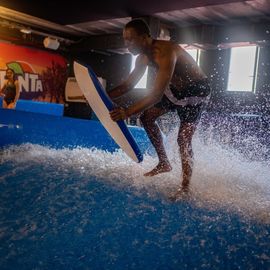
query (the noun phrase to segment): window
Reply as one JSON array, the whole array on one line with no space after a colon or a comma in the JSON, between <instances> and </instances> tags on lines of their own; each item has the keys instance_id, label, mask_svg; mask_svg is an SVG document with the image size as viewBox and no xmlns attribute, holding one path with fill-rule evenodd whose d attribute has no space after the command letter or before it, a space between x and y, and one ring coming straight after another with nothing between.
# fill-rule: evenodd
<instances>
[{"instance_id":1,"label":"window","mask_svg":"<svg viewBox=\"0 0 270 270\"><path fill-rule=\"evenodd\" d=\"M148 67L147 67L145 72L141 79L140 80L136 85L135 88L146 88L147 83ZM137 56L133 56L132 54L132 58L131 71L134 69L135 65L135 63Z\"/></svg>"},{"instance_id":2,"label":"window","mask_svg":"<svg viewBox=\"0 0 270 270\"><path fill-rule=\"evenodd\" d=\"M186 51L190 54L197 64L200 65L200 60L199 62L200 58L200 50L198 49L187 49Z\"/></svg>"},{"instance_id":3,"label":"window","mask_svg":"<svg viewBox=\"0 0 270 270\"><path fill-rule=\"evenodd\" d=\"M244 47L236 47L231 49L229 72L227 88L228 91L243 91L254 92L256 85L257 66L259 50L258 46L248 46Z\"/></svg>"}]
</instances>

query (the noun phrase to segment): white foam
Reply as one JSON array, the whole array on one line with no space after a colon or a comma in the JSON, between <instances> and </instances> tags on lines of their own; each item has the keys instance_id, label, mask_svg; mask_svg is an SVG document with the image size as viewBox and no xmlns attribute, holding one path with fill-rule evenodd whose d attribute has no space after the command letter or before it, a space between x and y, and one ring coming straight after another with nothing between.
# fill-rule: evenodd
<instances>
[{"instance_id":1,"label":"white foam","mask_svg":"<svg viewBox=\"0 0 270 270\"><path fill-rule=\"evenodd\" d=\"M27 168L33 168L33 164L45 164L54 167L54 174L51 174L46 177L59 177L63 178L68 177L74 173L82 175L85 179L89 179L93 176L118 185L136 187L136 190L143 190L154 196L166 195L177 188L180 184L181 180L181 168L176 137L176 131L172 131L166 141L166 146L173 168L171 172L152 177L144 177L143 174L154 167L157 163L157 158L148 155L144 156L144 161L139 164L134 162L130 159L120 150L112 154L108 152L95 149L80 148L56 150L38 145L26 144L18 146L12 146L3 150L0 156L0 166L7 162L12 162L16 168L16 173L20 170L27 170ZM192 200L202 207L215 207L235 210L242 214L250 216L254 216L262 221L270 223L270 166L266 162L260 161L246 161L240 154L233 150L224 149L221 145L212 143L207 145L203 143L198 136L195 136L193 143L195 162L193 174L191 182L192 193ZM0 176L0 181L6 180L11 172L5 174ZM41 171L42 175L46 172Z\"/></svg>"}]
</instances>

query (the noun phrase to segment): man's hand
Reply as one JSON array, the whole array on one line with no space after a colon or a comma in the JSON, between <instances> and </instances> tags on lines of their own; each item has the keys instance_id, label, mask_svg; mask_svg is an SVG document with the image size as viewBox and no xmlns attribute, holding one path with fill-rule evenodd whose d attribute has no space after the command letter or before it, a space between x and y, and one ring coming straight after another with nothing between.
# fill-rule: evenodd
<instances>
[{"instance_id":1,"label":"man's hand","mask_svg":"<svg viewBox=\"0 0 270 270\"><path fill-rule=\"evenodd\" d=\"M118 107L114 109L110 112L111 119L114 121L124 120L128 118L127 111L128 110L122 107Z\"/></svg>"}]
</instances>

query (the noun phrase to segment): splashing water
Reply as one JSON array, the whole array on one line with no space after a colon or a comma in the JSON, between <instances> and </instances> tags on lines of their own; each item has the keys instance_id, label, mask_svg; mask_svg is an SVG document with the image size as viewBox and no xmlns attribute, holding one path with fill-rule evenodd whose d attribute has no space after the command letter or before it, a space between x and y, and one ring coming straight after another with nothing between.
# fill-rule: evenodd
<instances>
[{"instance_id":1,"label":"splashing water","mask_svg":"<svg viewBox=\"0 0 270 270\"><path fill-rule=\"evenodd\" d=\"M146 154L143 163L137 164L132 161L120 150L114 153L94 149L78 148L72 150L68 149L56 150L38 145L26 144L8 147L2 151L0 158L0 165L12 164L12 170L4 170L0 177L0 181L7 181L11 175L18 175L28 170L30 175L32 170L40 170L40 176L45 179L52 178L64 181L72 175L85 181L93 177L102 179L106 182L126 188L134 188L138 191L142 190L151 196L167 198L169 194L178 188L181 182L181 166L176 139L177 131L175 128L166 139L166 149L173 167L171 172L152 177L143 177L144 172L152 169L157 164L157 158ZM196 133L193 143L195 161L191 185L191 200L198 206L206 208L221 208L235 211L244 216L254 217L262 222L270 223L270 167L267 162L250 161L246 160L235 150L227 149L216 143L204 144Z\"/></svg>"},{"instance_id":2,"label":"splashing water","mask_svg":"<svg viewBox=\"0 0 270 270\"><path fill-rule=\"evenodd\" d=\"M181 181L181 168L176 140L177 128L166 137L166 149L173 167L173 171L153 177L143 177L144 172L152 169L157 164L157 158L146 154L142 164L133 163L122 151L111 153L95 149L82 148L57 150L38 145L24 144L3 149L0 153L0 239L1 243L0 254L1 269L114 269L221 269L225 265L230 269L269 269L269 241L270 207L269 164L262 161L249 161L236 151L212 142L205 145L197 133L193 141L195 160L195 165L191 185L191 196L176 203L168 202L168 195L178 187Z\"/></svg>"}]
</instances>

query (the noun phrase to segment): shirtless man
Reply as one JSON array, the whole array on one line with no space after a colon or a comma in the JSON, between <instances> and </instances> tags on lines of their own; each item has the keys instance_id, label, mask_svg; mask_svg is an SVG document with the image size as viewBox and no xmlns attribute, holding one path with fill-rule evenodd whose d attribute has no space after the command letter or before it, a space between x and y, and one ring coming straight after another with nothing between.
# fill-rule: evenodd
<instances>
[{"instance_id":1,"label":"shirtless man","mask_svg":"<svg viewBox=\"0 0 270 270\"><path fill-rule=\"evenodd\" d=\"M155 168L144 175L146 176L152 176L173 170L165 151L161 133L156 121L157 118L170 111L177 111L181 122L177 140L181 157L182 167L182 185L181 190L188 189L192 173L193 163L192 138L201 114L205 101L210 93L210 88L206 76L193 59L187 52L178 45L170 41L156 40L151 37L149 28L143 20L135 19L126 24L123 31L123 37L128 50L134 55L138 55L134 69L123 83L110 91L109 96L113 99L117 98L126 93L134 87L143 75L147 66L151 66L155 68L156 72L156 78L153 86L149 91L147 96L141 100L128 107L117 107L109 113L114 121L123 120L135 114L142 113L140 119L148 135L151 142L155 148L159 159L159 162Z\"/></svg>"}]
</instances>

